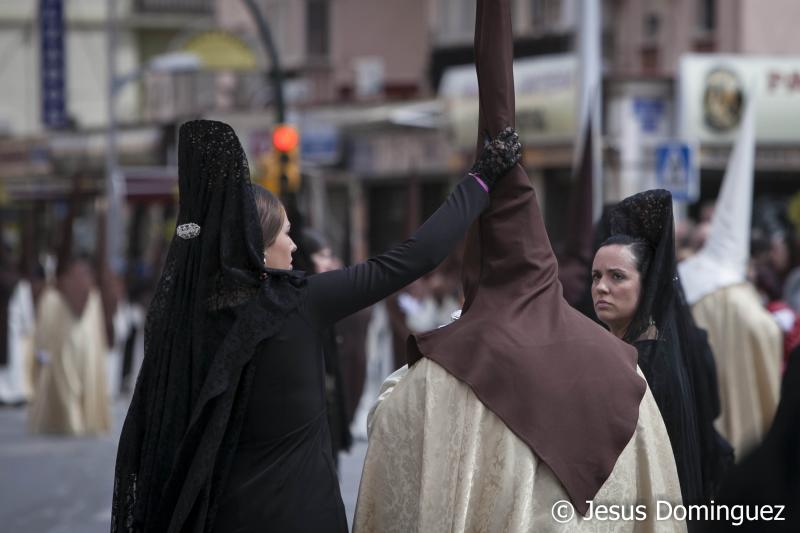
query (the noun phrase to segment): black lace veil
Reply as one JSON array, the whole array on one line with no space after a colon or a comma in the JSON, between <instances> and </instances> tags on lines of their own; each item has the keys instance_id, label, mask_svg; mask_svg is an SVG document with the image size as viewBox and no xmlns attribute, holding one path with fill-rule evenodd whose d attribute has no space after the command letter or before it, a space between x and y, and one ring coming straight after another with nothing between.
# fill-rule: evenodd
<instances>
[{"instance_id":1,"label":"black lace veil","mask_svg":"<svg viewBox=\"0 0 800 533\"><path fill-rule=\"evenodd\" d=\"M670 437L678 468L684 503L698 503L712 498L722 474L732 461L732 449L714 430L713 421L719 414L719 399L714 361L703 330L697 328L685 299L678 276L674 239L674 225L671 194L665 190L650 190L627 198L606 211L597 229L597 244L614 235L624 234L647 241L653 250L653 257L649 269L643 276L640 303L624 338L639 350L639 363L661 412Z\"/></svg>"},{"instance_id":2,"label":"black lace veil","mask_svg":"<svg viewBox=\"0 0 800 533\"><path fill-rule=\"evenodd\" d=\"M674 245L674 235L671 194L664 190L651 190L626 198L609 210L606 228L601 228L609 232L601 241L613 235L624 234L647 241L654 253L651 265L642 282L641 299L635 315L627 331L625 340L631 343L638 339L650 326L652 320L657 325L664 324L666 316L674 310L675 302L669 302L669 305L655 305L666 297L674 297L676 293L675 280L677 273Z\"/></svg>"},{"instance_id":3,"label":"black lace veil","mask_svg":"<svg viewBox=\"0 0 800 533\"><path fill-rule=\"evenodd\" d=\"M115 474L111 532L207 531L211 528L218 500L238 439L253 372L252 356L257 345L275 333L299 302L304 279L298 274L264 268L262 238L245 155L233 130L224 123L203 120L185 123L179 131L179 199L178 230L170 245L164 269L148 312L145 330L145 356L120 438Z\"/></svg>"}]
</instances>

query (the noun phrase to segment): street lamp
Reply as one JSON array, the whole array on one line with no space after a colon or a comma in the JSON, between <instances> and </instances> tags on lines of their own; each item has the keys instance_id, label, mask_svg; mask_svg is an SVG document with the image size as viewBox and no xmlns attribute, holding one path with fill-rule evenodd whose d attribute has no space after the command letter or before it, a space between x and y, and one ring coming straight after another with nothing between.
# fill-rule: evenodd
<instances>
[{"instance_id":1,"label":"street lamp","mask_svg":"<svg viewBox=\"0 0 800 533\"><path fill-rule=\"evenodd\" d=\"M125 75L117 76L116 67L116 55L118 39L116 21L117 13L116 8L117 0L108 0L107 37L107 59L108 79L107 90L108 122L106 152L106 200L104 208L107 210L106 259L113 270L120 271L123 264L123 247L125 239L121 238L123 227L123 204L126 193L126 184L119 167L117 145L117 131L116 98L123 87L128 83L140 79L147 72L186 72L199 70L203 64L196 54L185 52L177 52L162 54L151 59L145 66Z\"/></svg>"}]
</instances>

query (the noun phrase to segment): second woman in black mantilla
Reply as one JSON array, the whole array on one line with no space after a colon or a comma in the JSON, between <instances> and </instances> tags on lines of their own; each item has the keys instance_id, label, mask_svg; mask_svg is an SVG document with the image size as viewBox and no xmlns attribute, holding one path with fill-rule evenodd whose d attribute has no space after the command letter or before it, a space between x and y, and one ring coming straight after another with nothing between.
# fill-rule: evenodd
<instances>
[{"instance_id":1,"label":"second woman in black mantilla","mask_svg":"<svg viewBox=\"0 0 800 533\"><path fill-rule=\"evenodd\" d=\"M684 298L677 272L671 194L664 190L651 190L631 196L608 210L598 228L597 241L601 243L596 252L592 268L592 298L597 316L616 336L637 347L639 365L647 380L663 417L675 456L684 504L703 504L713 498L724 473L734 460L731 447L714 429L713 423L720 411L715 365L704 331L697 328Z\"/></svg>"}]
</instances>

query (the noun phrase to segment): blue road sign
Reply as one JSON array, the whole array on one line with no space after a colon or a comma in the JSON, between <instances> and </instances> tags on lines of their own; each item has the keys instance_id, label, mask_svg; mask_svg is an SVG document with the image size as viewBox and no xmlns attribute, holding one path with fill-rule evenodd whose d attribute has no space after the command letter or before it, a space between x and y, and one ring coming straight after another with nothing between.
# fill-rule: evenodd
<instances>
[{"instance_id":1,"label":"blue road sign","mask_svg":"<svg viewBox=\"0 0 800 533\"><path fill-rule=\"evenodd\" d=\"M303 162L322 164L333 164L339 161L340 155L340 137L338 129L333 125L320 122L307 121L302 124L301 147L301 157Z\"/></svg>"},{"instance_id":2,"label":"blue road sign","mask_svg":"<svg viewBox=\"0 0 800 533\"><path fill-rule=\"evenodd\" d=\"M678 142L662 143L656 147L656 181L659 188L669 190L675 200L692 202L697 200L699 193L698 175L694 152L690 144Z\"/></svg>"},{"instance_id":3,"label":"blue road sign","mask_svg":"<svg viewBox=\"0 0 800 533\"><path fill-rule=\"evenodd\" d=\"M41 79L42 121L46 127L57 128L66 126L68 121L66 110L66 85L63 0L40 0L39 20L41 40Z\"/></svg>"},{"instance_id":4,"label":"blue road sign","mask_svg":"<svg viewBox=\"0 0 800 533\"><path fill-rule=\"evenodd\" d=\"M651 134L658 132L660 125L664 118L666 105L663 99L646 97L638 97L633 100L634 112L639 120L640 126L643 132Z\"/></svg>"}]
</instances>

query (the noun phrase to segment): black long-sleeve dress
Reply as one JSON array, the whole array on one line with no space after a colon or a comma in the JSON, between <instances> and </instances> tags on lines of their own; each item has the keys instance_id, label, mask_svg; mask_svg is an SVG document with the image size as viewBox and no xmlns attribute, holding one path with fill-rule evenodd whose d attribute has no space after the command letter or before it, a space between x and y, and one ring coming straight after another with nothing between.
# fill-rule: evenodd
<instances>
[{"instance_id":1,"label":"black long-sleeve dress","mask_svg":"<svg viewBox=\"0 0 800 533\"><path fill-rule=\"evenodd\" d=\"M214 528L219 533L272 532L347 532L347 523L332 456L326 417L323 346L325 329L344 317L377 302L431 270L440 263L488 203L488 196L474 178L466 177L441 206L408 240L379 256L348 268L309 276L304 300L297 311L288 318L281 331L260 345L255 356L255 377L238 446L220 502Z\"/></svg>"}]
</instances>

